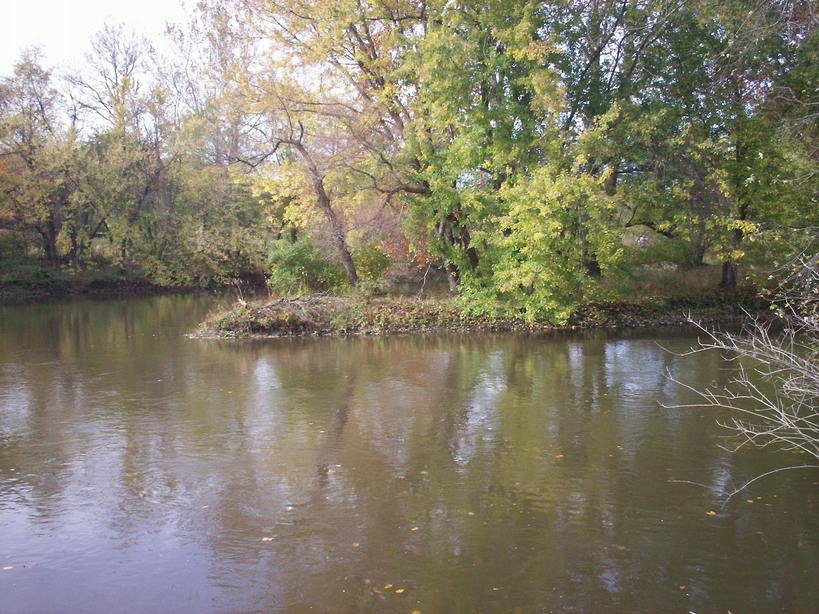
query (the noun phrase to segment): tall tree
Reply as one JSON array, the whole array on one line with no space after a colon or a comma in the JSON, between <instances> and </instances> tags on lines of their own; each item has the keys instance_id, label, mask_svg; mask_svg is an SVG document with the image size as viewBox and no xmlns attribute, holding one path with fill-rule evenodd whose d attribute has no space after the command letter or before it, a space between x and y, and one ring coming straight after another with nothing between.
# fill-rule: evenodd
<instances>
[{"instance_id":1,"label":"tall tree","mask_svg":"<svg viewBox=\"0 0 819 614\"><path fill-rule=\"evenodd\" d=\"M61 107L64 101L54 86L51 72L42 66L37 50L26 51L15 67L13 76L4 80L0 86L0 157L3 161L3 173L0 177L0 204L21 229L34 231L39 235L47 261L55 267L60 259L58 240L71 204L76 185L74 150L76 141L76 132L72 124L66 128Z\"/></svg>"}]
</instances>

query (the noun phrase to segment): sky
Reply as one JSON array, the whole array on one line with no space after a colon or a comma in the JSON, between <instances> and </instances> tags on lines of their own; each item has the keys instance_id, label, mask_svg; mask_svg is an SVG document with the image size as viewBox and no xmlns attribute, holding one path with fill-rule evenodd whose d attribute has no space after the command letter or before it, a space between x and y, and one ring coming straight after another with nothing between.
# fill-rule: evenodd
<instances>
[{"instance_id":1,"label":"sky","mask_svg":"<svg viewBox=\"0 0 819 614\"><path fill-rule=\"evenodd\" d=\"M164 32L166 21L177 22L184 20L186 13L182 0L0 0L0 76L10 75L23 47L38 46L43 49L46 65L68 68L81 62L90 45L90 37L107 22L114 24L122 22L137 32L154 39Z\"/></svg>"}]
</instances>

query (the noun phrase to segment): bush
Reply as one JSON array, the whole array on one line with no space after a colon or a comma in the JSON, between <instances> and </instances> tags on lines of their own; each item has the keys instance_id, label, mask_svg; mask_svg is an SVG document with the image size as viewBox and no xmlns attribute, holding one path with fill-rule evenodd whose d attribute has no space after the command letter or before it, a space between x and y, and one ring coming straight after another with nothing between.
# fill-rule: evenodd
<instances>
[{"instance_id":1,"label":"bush","mask_svg":"<svg viewBox=\"0 0 819 614\"><path fill-rule=\"evenodd\" d=\"M390 291L390 285L386 279L373 279L365 278L360 280L356 288L356 293L360 296L366 298L370 298L389 295Z\"/></svg>"},{"instance_id":2,"label":"bush","mask_svg":"<svg viewBox=\"0 0 819 614\"><path fill-rule=\"evenodd\" d=\"M381 279L392 263L389 258L376 244L370 243L362 246L355 250L354 257L357 272L360 279L367 282L375 282Z\"/></svg>"},{"instance_id":3,"label":"bush","mask_svg":"<svg viewBox=\"0 0 819 614\"><path fill-rule=\"evenodd\" d=\"M35 261L30 261L22 259L16 260L9 259L0 262L0 286L36 289L36 288L49 289L59 287L67 282L67 276L61 271Z\"/></svg>"},{"instance_id":4,"label":"bush","mask_svg":"<svg viewBox=\"0 0 819 614\"><path fill-rule=\"evenodd\" d=\"M25 252L25 246L21 238L16 234L6 231L0 230L0 260L9 259L22 256Z\"/></svg>"},{"instance_id":5,"label":"bush","mask_svg":"<svg viewBox=\"0 0 819 614\"><path fill-rule=\"evenodd\" d=\"M693 253L692 246L687 242L680 239L670 239L661 236L655 238L651 244L645 247L629 246L624 247L623 262L628 265L635 266L652 264L669 263L685 266L691 264L693 260Z\"/></svg>"},{"instance_id":6,"label":"bush","mask_svg":"<svg viewBox=\"0 0 819 614\"><path fill-rule=\"evenodd\" d=\"M282 239L274 242L268 258L270 273L267 283L268 287L272 292L283 295L319 291L336 291L344 288L347 283L343 268L340 264L328 257L326 253L316 246L308 238L300 238L294 242Z\"/></svg>"}]
</instances>

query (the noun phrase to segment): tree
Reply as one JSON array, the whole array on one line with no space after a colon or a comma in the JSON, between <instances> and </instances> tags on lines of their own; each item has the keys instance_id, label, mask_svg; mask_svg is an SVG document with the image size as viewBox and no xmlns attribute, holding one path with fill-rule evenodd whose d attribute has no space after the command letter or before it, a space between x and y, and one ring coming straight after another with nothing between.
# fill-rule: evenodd
<instances>
[{"instance_id":1,"label":"tree","mask_svg":"<svg viewBox=\"0 0 819 614\"><path fill-rule=\"evenodd\" d=\"M334 252L351 286L358 282L356 251L385 236L431 256L446 269L451 291L467 298L471 309L564 321L579 302L594 295L621 265L622 236L637 226L668 238L680 250L675 261L691 268L716 259L723 264L723 288L734 290L740 265L770 262L786 248L785 238L818 225L814 73L817 39L813 7L803 0L741 2L661 0L574 0L566 1L434 0L206 0L189 24L170 29L175 53L159 59L149 41L110 24L94 37L85 69L67 79L65 96L48 72L30 61L3 85L3 221L37 233L49 262L83 267L94 250L129 272L149 270L166 280L197 279L236 270L228 262L259 262L257 250L288 226ZM253 250L203 248L204 237ZM191 276L181 264L195 254L201 267ZM262 216L276 217L263 228Z\"/></svg>"},{"instance_id":2,"label":"tree","mask_svg":"<svg viewBox=\"0 0 819 614\"><path fill-rule=\"evenodd\" d=\"M46 260L55 267L60 259L58 240L70 208L76 186L75 159L76 131L72 123L66 130L61 115L62 98L53 85L51 72L42 66L37 50L23 52L21 60L16 64L13 76L4 80L0 86L0 157L4 163L0 184L3 199L0 204L20 228L34 231L39 235Z\"/></svg>"},{"instance_id":3,"label":"tree","mask_svg":"<svg viewBox=\"0 0 819 614\"><path fill-rule=\"evenodd\" d=\"M255 118L253 134L257 135L256 150L243 159L254 168L277 156L300 169L304 179L299 184L310 192L314 209L325 219L332 242L351 286L357 284L358 276L349 246L343 211L352 203L361 200L364 193L388 203L394 194L408 190L420 191L426 188L406 181L395 158L401 147L404 129L409 118L405 97L408 92L397 71L406 48L404 41L423 14L423 3L375 3L353 2L311 5L308 11L297 2L265 2L245 1L232 4L239 18L222 21L231 24L234 38L255 41L256 48L277 50L237 68L236 81L242 88L240 95ZM212 16L224 15L224 5L214 2L205 8Z\"/></svg>"}]
</instances>

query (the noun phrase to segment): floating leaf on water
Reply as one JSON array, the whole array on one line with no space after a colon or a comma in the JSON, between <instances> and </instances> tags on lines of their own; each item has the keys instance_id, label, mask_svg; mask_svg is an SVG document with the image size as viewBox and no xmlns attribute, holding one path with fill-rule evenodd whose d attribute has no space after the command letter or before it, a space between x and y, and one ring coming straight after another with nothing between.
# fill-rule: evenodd
<instances>
[{"instance_id":1,"label":"floating leaf on water","mask_svg":"<svg viewBox=\"0 0 819 614\"><path fill-rule=\"evenodd\" d=\"M715 511L711 510L711 511L706 512L706 515L711 517L716 516L717 513Z\"/></svg>"},{"instance_id":2,"label":"floating leaf on water","mask_svg":"<svg viewBox=\"0 0 819 614\"><path fill-rule=\"evenodd\" d=\"M355 541L352 545L353 548L358 548L360 547L360 543L356 542Z\"/></svg>"},{"instance_id":3,"label":"floating leaf on water","mask_svg":"<svg viewBox=\"0 0 819 614\"><path fill-rule=\"evenodd\" d=\"M384 589L390 590L393 586L392 582L384 585Z\"/></svg>"},{"instance_id":4,"label":"floating leaf on water","mask_svg":"<svg viewBox=\"0 0 819 614\"><path fill-rule=\"evenodd\" d=\"M417 532L419 529L419 527L412 527L411 530L413 532Z\"/></svg>"},{"instance_id":5,"label":"floating leaf on water","mask_svg":"<svg viewBox=\"0 0 819 614\"><path fill-rule=\"evenodd\" d=\"M403 588L397 588L395 591L396 594L401 594L405 592L405 589Z\"/></svg>"}]
</instances>

